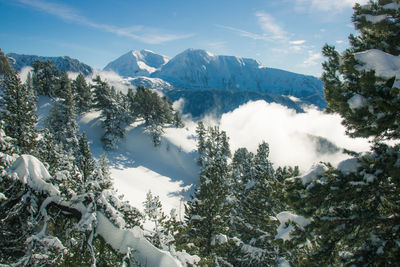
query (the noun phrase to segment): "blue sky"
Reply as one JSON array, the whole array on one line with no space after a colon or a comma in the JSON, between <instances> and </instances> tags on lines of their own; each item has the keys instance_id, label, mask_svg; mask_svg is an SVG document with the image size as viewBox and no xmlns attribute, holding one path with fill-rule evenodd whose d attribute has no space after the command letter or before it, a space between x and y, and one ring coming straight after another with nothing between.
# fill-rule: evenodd
<instances>
[{"instance_id":1,"label":"blue sky","mask_svg":"<svg viewBox=\"0 0 400 267\"><path fill-rule=\"evenodd\" d=\"M71 0L67 1L45 0L0 0L0 47L3 51L46 56L59 56L68 55L92 66L101 69L109 62L130 50L148 49L160 54L172 57L188 48L205 49L215 54L232 55L257 59L266 66L317 76L322 72L321 63L324 59L321 55L321 47L326 43L334 45L341 51L348 46L347 36L354 31L351 21L352 10L355 0L199 0L150 0L146 1L128 0Z\"/></svg>"}]
</instances>

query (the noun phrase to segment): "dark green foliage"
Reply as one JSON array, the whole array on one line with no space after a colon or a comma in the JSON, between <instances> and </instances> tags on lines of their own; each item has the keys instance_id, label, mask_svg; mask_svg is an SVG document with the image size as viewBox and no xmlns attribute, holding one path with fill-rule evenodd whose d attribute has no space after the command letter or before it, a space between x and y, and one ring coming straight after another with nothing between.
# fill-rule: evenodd
<instances>
[{"instance_id":1,"label":"dark green foliage","mask_svg":"<svg viewBox=\"0 0 400 267\"><path fill-rule=\"evenodd\" d=\"M399 55L400 27L397 22L400 17L400 10L383 8L384 5L396 1L384 1L380 0L365 6L355 5L353 19L355 26L361 33L357 36L350 35L352 47L348 49L341 55L331 46L326 45L323 49L323 53L329 60L323 64L324 72L321 78L325 84L325 94L328 104L327 111L340 113L344 119L343 123L347 127L349 136L358 137L373 137L377 139L400 138L400 131L398 126L400 122L397 113L400 102L399 97L400 89L392 86L396 78L387 78L377 77L373 71L360 70L360 63L355 60L354 54L360 52L371 49L378 49L394 56ZM357 94L361 96L366 101L363 106L351 109L347 101ZM382 15L385 14L387 18L373 24L365 18L369 15Z\"/></svg>"},{"instance_id":2,"label":"dark green foliage","mask_svg":"<svg viewBox=\"0 0 400 267\"><path fill-rule=\"evenodd\" d=\"M12 70L9 64L8 59L3 52L0 51L0 78L1 76L2 75L9 74L13 71Z\"/></svg>"},{"instance_id":3,"label":"dark green foliage","mask_svg":"<svg viewBox=\"0 0 400 267\"><path fill-rule=\"evenodd\" d=\"M227 238L230 232L230 214L232 202L228 199L229 187L229 169L228 160L231 156L227 138L225 132L219 130L218 127L212 127L207 130L205 141L204 159L203 167L200 174L200 182L191 201L186 205L185 218L187 222L188 231L186 235L186 245L191 244L187 249L192 253L198 255L203 259L204 263L210 263L215 260L222 261L227 260L230 250L226 247L231 245ZM219 244L219 237L223 237L226 242Z\"/></svg>"},{"instance_id":4,"label":"dark green foliage","mask_svg":"<svg viewBox=\"0 0 400 267\"><path fill-rule=\"evenodd\" d=\"M233 211L235 216L234 227L236 230L235 237L241 241L238 250L236 260L236 264L242 266L267 266L276 264L280 250L274 242L274 237L278 226L275 219L275 215L282 210L282 203L276 200L274 192L277 188L277 181L275 177L275 173L269 160L269 145L264 142L259 145L256 155L243 148L236 151L232 162L233 172L234 195L237 202Z\"/></svg>"},{"instance_id":5,"label":"dark green foliage","mask_svg":"<svg viewBox=\"0 0 400 267\"><path fill-rule=\"evenodd\" d=\"M79 139L77 154L75 157L75 159L77 166L82 174L84 182L85 181L87 181L93 173L94 171L95 166L95 162L92 157L89 146L87 142L86 134L82 134Z\"/></svg>"},{"instance_id":6,"label":"dark green foliage","mask_svg":"<svg viewBox=\"0 0 400 267\"><path fill-rule=\"evenodd\" d=\"M35 61L33 65L33 72L32 83L37 95L41 95L56 96L60 89L59 86L59 82L60 72L58 68L54 66L51 61Z\"/></svg>"},{"instance_id":7,"label":"dark green foliage","mask_svg":"<svg viewBox=\"0 0 400 267\"><path fill-rule=\"evenodd\" d=\"M75 96L75 102L79 113L83 113L89 111L92 105L92 95L90 87L87 84L84 76L80 73L74 81L73 81L72 85Z\"/></svg>"},{"instance_id":8,"label":"dark green foliage","mask_svg":"<svg viewBox=\"0 0 400 267\"><path fill-rule=\"evenodd\" d=\"M400 155L399 146L391 148L385 145L379 145L373 149L374 153L357 158L358 168L350 172L342 172L331 167L317 179L308 184L306 190L299 180L289 182L287 191L291 192L293 207L298 213L313 217L313 222L305 229L307 238L312 242L312 248L302 250L298 259L306 265L312 265L322 261L334 265L373 265L380 266L385 265L392 266L398 264L400 260L399 248L396 243L400 236L399 218L400 170L398 160Z\"/></svg>"},{"instance_id":9,"label":"dark green foliage","mask_svg":"<svg viewBox=\"0 0 400 267\"><path fill-rule=\"evenodd\" d=\"M198 164L202 167L205 162L205 158L206 156L205 154L206 130L202 121L199 121L196 129L197 143L197 149L199 156L197 160Z\"/></svg>"},{"instance_id":10,"label":"dark green foliage","mask_svg":"<svg viewBox=\"0 0 400 267\"><path fill-rule=\"evenodd\" d=\"M66 151L74 151L77 149L78 143L77 135L78 127L77 123L75 119L76 115L74 98L72 90L71 83L66 73L63 73L60 80L61 87L60 88L60 100L56 102L51 110L49 115L45 122L46 126L52 134L53 137L56 144L62 144Z\"/></svg>"},{"instance_id":11,"label":"dark green foliage","mask_svg":"<svg viewBox=\"0 0 400 267\"><path fill-rule=\"evenodd\" d=\"M109 106L109 102L111 98L111 90L107 82L101 80L100 76L96 76L96 78L92 80L95 84L92 85L94 95L93 104L94 107L101 110Z\"/></svg>"},{"instance_id":12,"label":"dark green foliage","mask_svg":"<svg viewBox=\"0 0 400 267\"><path fill-rule=\"evenodd\" d=\"M38 144L37 137L37 132L35 128L37 122L36 109L36 105L34 99L32 99L32 93L26 86L22 84L17 74L12 72L5 75L2 85L3 89L1 104L1 111L2 120L4 120L4 128L6 135L14 139L15 144L21 153L35 153Z\"/></svg>"},{"instance_id":13,"label":"dark green foliage","mask_svg":"<svg viewBox=\"0 0 400 267\"><path fill-rule=\"evenodd\" d=\"M124 130L125 123L123 117L124 117L123 110L118 100L114 98L110 98L108 101L107 106L103 107L102 113L105 118L103 122L103 127L105 132L102 138L103 145L106 150L113 150L117 148L121 139L125 136L125 128Z\"/></svg>"},{"instance_id":14,"label":"dark green foliage","mask_svg":"<svg viewBox=\"0 0 400 267\"><path fill-rule=\"evenodd\" d=\"M349 135L353 137L373 137L373 146L369 154L351 154L353 158L341 163L337 169L328 164L326 166L327 170L305 184L299 179L286 179L286 198L290 207L298 214L312 218L312 222L302 231L299 227L291 244L284 243L297 256L291 258L292 263L304 266L314 266L322 263L328 266L398 266L400 261L400 248L397 243L400 238L399 198L400 178L400 147L397 143L400 136L399 124L399 89L393 86L396 77L377 77L374 71L360 70L361 63L355 60L356 53L372 49L378 49L393 56L398 56L400 52L398 44L400 28L398 24L400 13L398 6L399 1L372 1L365 6L355 5L353 19L356 28L361 32L359 36L350 36L352 47L340 55L332 46L325 46L322 53L329 58L324 64L323 80L325 84L325 92L329 111L338 113L342 116ZM356 95L364 101L363 105L351 108L348 101ZM370 15L386 15L374 24L366 18ZM389 9L383 5L392 3L397 4L395 9ZM384 139L392 140L392 145L383 144Z\"/></svg>"}]
</instances>

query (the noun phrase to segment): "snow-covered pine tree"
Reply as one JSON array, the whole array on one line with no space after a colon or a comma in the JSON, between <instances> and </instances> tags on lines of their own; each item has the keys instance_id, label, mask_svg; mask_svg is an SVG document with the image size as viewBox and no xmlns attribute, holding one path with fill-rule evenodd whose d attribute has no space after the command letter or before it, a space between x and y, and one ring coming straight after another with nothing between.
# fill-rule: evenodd
<instances>
[{"instance_id":1,"label":"snow-covered pine tree","mask_svg":"<svg viewBox=\"0 0 400 267\"><path fill-rule=\"evenodd\" d=\"M12 72L12 70L9 64L7 56L1 51L0 52L0 78L4 75Z\"/></svg>"},{"instance_id":2,"label":"snow-covered pine tree","mask_svg":"<svg viewBox=\"0 0 400 267\"><path fill-rule=\"evenodd\" d=\"M234 183L238 183L238 191L235 195L237 196L239 206L236 212L235 229L237 229L236 237L241 240L239 255L236 264L243 266L263 266L276 265L279 253L279 248L274 244L274 240L277 224L274 216L281 210L281 205L274 197L275 184L276 180L272 164L269 160L269 145L263 141L259 146L256 155L248 152L244 149L238 150L234 157L233 166L235 170L233 180L239 179Z\"/></svg>"},{"instance_id":3,"label":"snow-covered pine tree","mask_svg":"<svg viewBox=\"0 0 400 267\"><path fill-rule=\"evenodd\" d=\"M82 134L79 139L78 144L79 147L76 153L75 157L75 161L77 165L77 166L82 174L84 182L85 181L87 181L93 173L94 171L95 166L95 162L90 151L86 136L85 134Z\"/></svg>"},{"instance_id":4,"label":"snow-covered pine tree","mask_svg":"<svg viewBox=\"0 0 400 267\"><path fill-rule=\"evenodd\" d=\"M93 102L93 107L102 110L109 105L109 99L111 99L111 89L107 82L103 81L99 75L97 75L93 80L94 84L92 85L94 97Z\"/></svg>"},{"instance_id":5,"label":"snow-covered pine tree","mask_svg":"<svg viewBox=\"0 0 400 267\"><path fill-rule=\"evenodd\" d=\"M199 155L197 162L202 167L205 161L205 150L206 134L206 130L202 121L199 121L196 129L197 143L197 151Z\"/></svg>"},{"instance_id":6,"label":"snow-covered pine tree","mask_svg":"<svg viewBox=\"0 0 400 267\"><path fill-rule=\"evenodd\" d=\"M120 141L125 135L125 131L124 124L125 124L123 110L120 103L114 98L110 98L108 102L107 106L103 107L102 114L105 118L102 125L105 132L101 139L103 145L106 150L112 150L117 149Z\"/></svg>"},{"instance_id":7,"label":"snow-covered pine tree","mask_svg":"<svg viewBox=\"0 0 400 267\"><path fill-rule=\"evenodd\" d=\"M16 145L20 152L21 153L36 153L38 143L37 138L38 136L35 127L37 122L36 109L36 104L32 97L33 93L29 91L27 87L21 83L19 76L14 72L10 72L5 75L2 85L3 90L2 91L1 110L0 110L2 119L5 123L4 128L6 135L14 139Z\"/></svg>"},{"instance_id":8,"label":"snow-covered pine tree","mask_svg":"<svg viewBox=\"0 0 400 267\"><path fill-rule=\"evenodd\" d=\"M10 137L5 134L4 129L4 121L0 120L0 176L4 175L5 168L6 169L11 166L12 162L15 160L16 148L15 150L14 140ZM0 185L0 193L2 192L3 188L2 189Z\"/></svg>"},{"instance_id":9,"label":"snow-covered pine tree","mask_svg":"<svg viewBox=\"0 0 400 267\"><path fill-rule=\"evenodd\" d=\"M339 54L333 46L326 45L323 49L324 56L328 57L328 61L323 64L324 71L322 78L325 84L324 88L326 99L328 103L327 111L340 113L344 119L343 123L347 128L350 135L354 137L366 137L373 136L378 139L393 138L400 138L399 119L396 112L400 103L399 92L400 83L395 71L391 71L388 65L397 60L400 50L398 45L400 41L398 20L400 16L399 5L398 1L381 0L371 2L365 6L355 5L353 18L354 24L360 34L356 36L350 35L351 48L346 50L343 54Z\"/></svg>"},{"instance_id":10,"label":"snow-covered pine tree","mask_svg":"<svg viewBox=\"0 0 400 267\"><path fill-rule=\"evenodd\" d=\"M78 127L77 123L75 119L76 115L74 97L72 90L70 78L69 80L67 73L63 73L60 79L60 100L56 102L51 110L49 115L46 119L45 124L46 126L52 134L56 144L63 144L64 150L73 152L77 149L78 145L78 139L77 137Z\"/></svg>"},{"instance_id":11,"label":"snow-covered pine tree","mask_svg":"<svg viewBox=\"0 0 400 267\"><path fill-rule=\"evenodd\" d=\"M75 97L76 106L77 106L78 113L83 113L89 111L92 105L92 95L91 90L87 83L86 82L85 77L80 73L73 82L72 85Z\"/></svg>"},{"instance_id":12,"label":"snow-covered pine tree","mask_svg":"<svg viewBox=\"0 0 400 267\"><path fill-rule=\"evenodd\" d=\"M299 263L305 265L314 265L322 263L327 265L388 266L397 265L400 261L400 246L396 243L400 238L400 211L399 206L400 184L400 147L397 142L400 136L399 120L400 104L398 68L394 62L398 62L400 51L398 46L400 33L400 1L381 0L371 2L364 6L355 5L353 19L356 27L360 32L359 36L349 36L352 47L340 54L331 46L325 46L322 53L329 58L323 65L324 69L323 78L329 111L339 113L344 119L344 123L350 136L371 137L374 144L370 153L358 155L339 164L337 169L330 166L319 166L302 179L292 179L288 181L287 194L290 206L299 214L313 219L305 229L306 234L301 236L302 242L308 239L310 245L298 250ZM382 139L392 140L392 145L383 144ZM319 169L329 169L325 172L315 172Z\"/></svg>"},{"instance_id":13,"label":"snow-covered pine tree","mask_svg":"<svg viewBox=\"0 0 400 267\"><path fill-rule=\"evenodd\" d=\"M36 91L36 95L42 95L55 96L57 91L59 90L59 83L60 72L58 68L50 61L35 61L33 64L33 73L32 80L33 86Z\"/></svg>"},{"instance_id":14,"label":"snow-covered pine tree","mask_svg":"<svg viewBox=\"0 0 400 267\"><path fill-rule=\"evenodd\" d=\"M185 208L185 217L187 225L187 233L184 238L188 251L201 257L202 259L202 264L209 264L216 265L229 262L228 257L230 254L232 244L228 239L230 232L231 217L230 217L232 201L228 197L230 181L229 180L229 169L228 160L231 156L227 137L225 132L220 131L218 127L210 127L207 131L207 135L205 141L204 161L202 169L200 173L200 182L196 189L191 201L188 202Z\"/></svg>"},{"instance_id":15,"label":"snow-covered pine tree","mask_svg":"<svg viewBox=\"0 0 400 267\"><path fill-rule=\"evenodd\" d=\"M163 249L167 249L167 245L163 231L163 223L167 218L162 209L162 205L160 200L158 196L153 196L151 192L152 191L148 191L146 195L146 199L143 203L144 211L145 218L153 223L154 223L154 232L151 236L151 242L156 246Z\"/></svg>"}]
</instances>

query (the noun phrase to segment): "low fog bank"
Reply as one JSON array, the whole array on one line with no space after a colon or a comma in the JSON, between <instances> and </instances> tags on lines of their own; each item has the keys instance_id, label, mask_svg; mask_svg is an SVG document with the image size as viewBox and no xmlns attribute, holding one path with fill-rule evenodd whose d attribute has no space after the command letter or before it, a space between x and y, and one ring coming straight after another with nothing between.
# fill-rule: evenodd
<instances>
[{"instance_id":1,"label":"low fog bank","mask_svg":"<svg viewBox=\"0 0 400 267\"><path fill-rule=\"evenodd\" d=\"M232 152L241 147L245 147L253 153L257 151L258 144L265 140L270 145L270 159L274 163L274 167L290 165L291 166L298 165L302 171L308 170L313 164L321 161L325 162L329 162L335 165L342 160L350 157L340 151L344 148L358 152L369 151L369 144L367 139L357 139L349 138L345 133L345 127L341 124L342 118L338 115L326 114L319 110L311 108L308 108L305 113L297 113L293 110L281 105L273 103L267 103L264 101L255 101L243 105L231 112L224 114L219 121L220 128L226 132L230 139L230 143ZM207 119L209 122L213 120Z\"/></svg>"}]
</instances>

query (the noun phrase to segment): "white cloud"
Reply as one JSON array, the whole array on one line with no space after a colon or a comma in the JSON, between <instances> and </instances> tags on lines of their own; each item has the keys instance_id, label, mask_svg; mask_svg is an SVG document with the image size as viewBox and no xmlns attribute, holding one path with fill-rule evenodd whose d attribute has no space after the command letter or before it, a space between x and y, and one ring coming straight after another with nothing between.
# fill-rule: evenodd
<instances>
[{"instance_id":1,"label":"white cloud","mask_svg":"<svg viewBox=\"0 0 400 267\"><path fill-rule=\"evenodd\" d=\"M309 66L313 66L319 64L321 59L323 58L322 54L318 52L316 53L315 53L312 51L308 51L308 55L307 59L304 60L302 65L306 67Z\"/></svg>"},{"instance_id":2,"label":"white cloud","mask_svg":"<svg viewBox=\"0 0 400 267\"><path fill-rule=\"evenodd\" d=\"M86 82L89 83L93 84L93 79L98 75L100 76L102 80L107 82L110 86L112 86L118 91L120 91L126 94L129 88L134 88L134 87L129 81L129 79L121 77L121 76L116 73L112 71L104 71L96 69L95 69L91 75L86 77Z\"/></svg>"},{"instance_id":3,"label":"white cloud","mask_svg":"<svg viewBox=\"0 0 400 267\"><path fill-rule=\"evenodd\" d=\"M336 43L339 44L343 44L345 42L342 40L336 40Z\"/></svg>"},{"instance_id":4,"label":"white cloud","mask_svg":"<svg viewBox=\"0 0 400 267\"><path fill-rule=\"evenodd\" d=\"M192 37L194 34L178 34L166 32L160 29L137 25L123 28L105 24L96 23L91 21L85 17L80 15L78 11L65 5L39 0L16 0L22 4L52 15L67 21L72 22L89 27L122 36L128 37L135 40L150 44L158 44L170 41Z\"/></svg>"},{"instance_id":5,"label":"white cloud","mask_svg":"<svg viewBox=\"0 0 400 267\"><path fill-rule=\"evenodd\" d=\"M241 147L246 147L249 151L256 152L259 143L266 141L270 146L270 158L275 167L288 165L292 166L297 165L304 171L310 168L313 164L321 161L330 162L336 164L348 156L341 153L331 154L321 154L316 151L316 144L310 139L310 135L323 137L334 143L337 147L345 148L359 152L368 151L369 145L366 139L354 139L350 138L345 135L345 128L341 124L342 118L338 115L326 114L321 111L314 109L310 109L303 113L297 113L293 110L278 104L261 101L250 102L229 113L224 114L220 121L220 128L226 132L230 139L230 143L232 152Z\"/></svg>"},{"instance_id":6,"label":"white cloud","mask_svg":"<svg viewBox=\"0 0 400 267\"><path fill-rule=\"evenodd\" d=\"M253 33L240 29L228 26L222 25L215 25L221 28L229 30L235 32L240 35L240 36L249 38L255 40L261 40L268 41L272 41L272 39L267 36L263 34L259 34Z\"/></svg>"},{"instance_id":7,"label":"white cloud","mask_svg":"<svg viewBox=\"0 0 400 267\"><path fill-rule=\"evenodd\" d=\"M289 34L281 28L276 22L274 17L264 12L258 12L255 14L258 19L258 22L262 29L265 35L273 39L284 40L288 39L287 35Z\"/></svg>"},{"instance_id":8,"label":"white cloud","mask_svg":"<svg viewBox=\"0 0 400 267\"><path fill-rule=\"evenodd\" d=\"M300 45L305 43L307 41L303 40L297 40L293 41L289 41L290 44L295 45Z\"/></svg>"},{"instance_id":9,"label":"white cloud","mask_svg":"<svg viewBox=\"0 0 400 267\"><path fill-rule=\"evenodd\" d=\"M356 3L364 4L369 2L369 0L339 0L341 1L333 0L294 0L295 2L295 8L299 11L320 11L329 12L327 11L339 12L347 8L352 8L355 4Z\"/></svg>"},{"instance_id":10,"label":"white cloud","mask_svg":"<svg viewBox=\"0 0 400 267\"><path fill-rule=\"evenodd\" d=\"M33 71L33 67L29 66L25 66L27 67L23 67L19 73L18 73L22 83L25 83L27 79L28 75L28 73Z\"/></svg>"}]
</instances>

